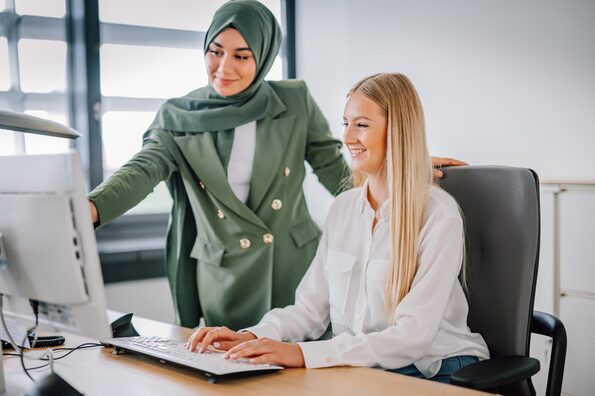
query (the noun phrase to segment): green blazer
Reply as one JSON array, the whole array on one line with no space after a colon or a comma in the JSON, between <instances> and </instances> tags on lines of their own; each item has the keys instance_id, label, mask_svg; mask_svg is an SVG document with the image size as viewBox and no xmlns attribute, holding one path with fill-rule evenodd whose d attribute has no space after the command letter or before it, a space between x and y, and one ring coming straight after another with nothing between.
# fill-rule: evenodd
<instances>
[{"instance_id":1,"label":"green blazer","mask_svg":"<svg viewBox=\"0 0 595 396\"><path fill-rule=\"evenodd\" d=\"M147 131L142 150L110 178L91 193L89 198L96 205L102 226L122 214L142 200L161 181L166 179L174 202L166 242L166 268L179 324L193 328L203 315L207 325L225 325L235 330L256 324L266 312L275 307L282 307L293 303L295 290L315 254L321 232L310 216L302 190L305 173L304 160L308 161L321 183L334 195L342 191L350 172L340 151L341 143L332 137L328 124L302 81L270 81L274 92L266 117L257 121L256 144L249 198L246 204L239 200L231 189L210 133L179 133L157 129Z\"/></svg>"}]
</instances>

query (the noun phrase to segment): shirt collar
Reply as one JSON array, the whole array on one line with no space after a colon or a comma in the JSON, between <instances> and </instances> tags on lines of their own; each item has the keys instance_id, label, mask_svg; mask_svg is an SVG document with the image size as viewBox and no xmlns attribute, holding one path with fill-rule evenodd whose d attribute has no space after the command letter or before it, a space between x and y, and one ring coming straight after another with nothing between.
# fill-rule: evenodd
<instances>
[{"instance_id":1,"label":"shirt collar","mask_svg":"<svg viewBox=\"0 0 595 396\"><path fill-rule=\"evenodd\" d=\"M358 201L358 205L359 213L362 214L365 208L369 207L369 203L367 199L368 181L366 180L362 186L359 194Z\"/></svg>"},{"instance_id":2,"label":"shirt collar","mask_svg":"<svg viewBox=\"0 0 595 396\"><path fill-rule=\"evenodd\" d=\"M389 218L391 212L389 199L388 199L381 205L380 210L380 218L385 220Z\"/></svg>"},{"instance_id":3,"label":"shirt collar","mask_svg":"<svg viewBox=\"0 0 595 396\"><path fill-rule=\"evenodd\" d=\"M362 214L366 208L371 212L374 212L367 198L368 186L368 180L366 180L362 186L360 191L357 206L358 204L359 213ZM390 214L390 207L389 198L380 206L380 219L387 219Z\"/></svg>"}]
</instances>

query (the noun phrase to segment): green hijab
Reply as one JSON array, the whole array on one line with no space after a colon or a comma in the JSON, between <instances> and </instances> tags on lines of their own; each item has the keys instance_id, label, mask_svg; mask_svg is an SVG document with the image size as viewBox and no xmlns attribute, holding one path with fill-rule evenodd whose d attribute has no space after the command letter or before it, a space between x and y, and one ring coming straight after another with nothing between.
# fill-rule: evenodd
<instances>
[{"instance_id":1,"label":"green hijab","mask_svg":"<svg viewBox=\"0 0 595 396\"><path fill-rule=\"evenodd\" d=\"M178 132L212 132L228 130L266 116L272 90L264 78L274 63L281 41L281 30L271 11L260 2L252 0L234 0L226 3L217 10L205 37L203 50L206 55L210 43L220 32L229 27L236 29L244 38L252 51L256 64L256 77L248 88L236 95L230 96L221 96L209 85L196 90L183 97L168 100L160 109L150 129L158 128Z\"/></svg>"}]
</instances>

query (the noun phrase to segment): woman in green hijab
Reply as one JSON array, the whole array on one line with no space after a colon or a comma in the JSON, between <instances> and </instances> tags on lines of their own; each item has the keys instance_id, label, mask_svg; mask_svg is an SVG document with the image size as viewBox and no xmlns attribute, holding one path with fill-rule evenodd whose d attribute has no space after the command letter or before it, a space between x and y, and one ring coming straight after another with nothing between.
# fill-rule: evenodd
<instances>
[{"instance_id":1,"label":"woman in green hijab","mask_svg":"<svg viewBox=\"0 0 595 396\"><path fill-rule=\"evenodd\" d=\"M281 31L272 13L258 1L239 0L226 3L217 10L205 37L204 48L209 84L183 97L169 100L162 106L145 135L142 150L89 195L92 220L99 225L106 224L140 202L159 182L166 180L174 202L167 236L166 251L166 268L179 325L195 327L203 316L207 325L216 323L234 329L244 328L256 324L269 309L293 304L295 290L315 254L321 232L308 212L302 189L305 174L304 161L308 161L321 183L334 195L343 191L349 170L340 151L341 142L333 138L325 119L302 81L265 81L281 44ZM449 159L434 159L445 166Z\"/></svg>"}]
</instances>

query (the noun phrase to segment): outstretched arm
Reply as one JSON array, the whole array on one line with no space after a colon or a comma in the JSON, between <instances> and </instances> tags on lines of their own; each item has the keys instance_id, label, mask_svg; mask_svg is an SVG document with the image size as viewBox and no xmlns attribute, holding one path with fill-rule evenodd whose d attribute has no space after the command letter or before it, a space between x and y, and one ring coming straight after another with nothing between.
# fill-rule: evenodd
<instances>
[{"instance_id":1,"label":"outstretched arm","mask_svg":"<svg viewBox=\"0 0 595 396\"><path fill-rule=\"evenodd\" d=\"M157 133L146 137L142 149L135 156L119 169L107 180L89 194L91 216L94 224L98 221L103 225L108 223L136 205L149 194L158 183L168 178L177 168L174 160Z\"/></svg>"}]
</instances>

